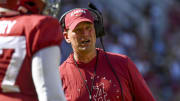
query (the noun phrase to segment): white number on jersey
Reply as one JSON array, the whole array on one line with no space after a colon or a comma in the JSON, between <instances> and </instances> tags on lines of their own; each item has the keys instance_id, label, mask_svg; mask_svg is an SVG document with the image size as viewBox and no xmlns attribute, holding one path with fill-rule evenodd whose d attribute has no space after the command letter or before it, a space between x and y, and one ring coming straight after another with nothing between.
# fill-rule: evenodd
<instances>
[{"instance_id":1,"label":"white number on jersey","mask_svg":"<svg viewBox=\"0 0 180 101\"><path fill-rule=\"evenodd\" d=\"M18 85L15 85L16 79L19 72L21 68L21 66L26 54L26 41L24 36L0 36L0 61L0 65L3 66L3 63L7 63L6 72L3 79L1 83L1 87L3 92L20 92ZM0 69L3 69L4 67L0 67ZM8 62L6 61L9 60Z\"/></svg>"},{"instance_id":2,"label":"white number on jersey","mask_svg":"<svg viewBox=\"0 0 180 101\"><path fill-rule=\"evenodd\" d=\"M9 34L11 30L16 23L16 21L0 21L0 34Z\"/></svg>"}]
</instances>

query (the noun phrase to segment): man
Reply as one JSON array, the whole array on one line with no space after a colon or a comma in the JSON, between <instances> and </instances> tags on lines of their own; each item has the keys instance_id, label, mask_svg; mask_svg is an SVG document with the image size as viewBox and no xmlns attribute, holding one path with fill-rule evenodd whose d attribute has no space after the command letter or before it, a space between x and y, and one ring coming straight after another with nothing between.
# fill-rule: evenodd
<instances>
[{"instance_id":1,"label":"man","mask_svg":"<svg viewBox=\"0 0 180 101\"><path fill-rule=\"evenodd\" d=\"M95 47L96 39L94 16L92 16L92 12L90 10L82 8L78 8L68 11L70 12L65 13L64 17L64 37L67 43L71 44L73 52L67 59L60 67L60 71L63 87L67 101L155 101L150 91L143 78L139 72L134 64L127 56L104 51Z\"/></svg>"},{"instance_id":2,"label":"man","mask_svg":"<svg viewBox=\"0 0 180 101\"><path fill-rule=\"evenodd\" d=\"M65 101L64 92L63 94L61 83L59 76L58 66L60 61L60 52L59 45L62 39L60 27L58 20L49 16L40 15L43 11L45 7L46 3L45 1L37 0L0 0L0 101Z\"/></svg>"}]
</instances>

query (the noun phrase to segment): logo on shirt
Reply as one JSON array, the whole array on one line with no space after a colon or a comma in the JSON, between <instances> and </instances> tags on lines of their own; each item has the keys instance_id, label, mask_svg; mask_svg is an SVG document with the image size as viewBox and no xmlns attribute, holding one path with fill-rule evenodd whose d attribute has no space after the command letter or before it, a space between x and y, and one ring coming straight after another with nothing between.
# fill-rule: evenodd
<instances>
[{"instance_id":1,"label":"logo on shirt","mask_svg":"<svg viewBox=\"0 0 180 101\"><path fill-rule=\"evenodd\" d=\"M107 93L106 91L105 93L104 87L104 83L102 83L98 86L93 86L93 91L94 89L95 93L93 97L94 101L110 101L106 99Z\"/></svg>"}]
</instances>

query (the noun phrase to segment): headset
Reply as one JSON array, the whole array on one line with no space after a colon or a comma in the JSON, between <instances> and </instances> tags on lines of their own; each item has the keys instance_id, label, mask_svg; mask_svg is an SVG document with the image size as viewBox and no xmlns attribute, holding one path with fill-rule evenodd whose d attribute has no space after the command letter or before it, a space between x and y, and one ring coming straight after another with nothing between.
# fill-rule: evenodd
<instances>
[{"instance_id":1,"label":"headset","mask_svg":"<svg viewBox=\"0 0 180 101\"><path fill-rule=\"evenodd\" d=\"M105 35L105 33L103 23L103 18L101 12L92 4L90 3L88 4L89 8L82 8L80 9L85 9L89 10L94 20L94 26L96 34L96 37L101 37ZM65 18L67 14L73 10L78 9L80 8L75 8L73 9L68 11L64 13L61 17L59 21L62 27L62 30L65 31L66 30L65 27Z\"/></svg>"}]
</instances>

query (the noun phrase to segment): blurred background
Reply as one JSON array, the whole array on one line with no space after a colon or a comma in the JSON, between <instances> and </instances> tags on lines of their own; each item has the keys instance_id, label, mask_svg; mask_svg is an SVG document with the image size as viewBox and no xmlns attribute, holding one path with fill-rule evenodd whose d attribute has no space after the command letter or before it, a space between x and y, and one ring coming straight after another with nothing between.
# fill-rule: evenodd
<instances>
[{"instance_id":1,"label":"blurred background","mask_svg":"<svg viewBox=\"0 0 180 101\"><path fill-rule=\"evenodd\" d=\"M88 7L88 2L90 1L96 5L98 9L102 12L106 34L103 38L103 42L106 50L117 53L124 54L128 56L133 60L137 67L144 77L157 101L180 101L180 0L61 0L62 2L61 6L60 15L69 10L73 8L81 7L85 8ZM62 58L62 62L67 58L70 52L72 52L71 46L64 41L61 46ZM98 40L97 45L98 47L100 43Z\"/></svg>"}]
</instances>

